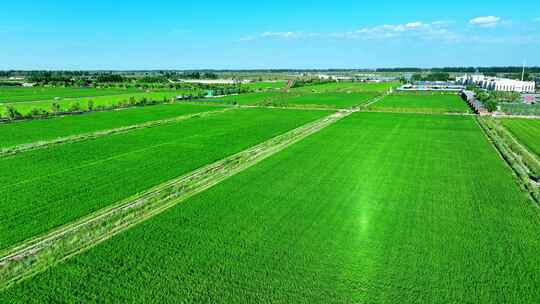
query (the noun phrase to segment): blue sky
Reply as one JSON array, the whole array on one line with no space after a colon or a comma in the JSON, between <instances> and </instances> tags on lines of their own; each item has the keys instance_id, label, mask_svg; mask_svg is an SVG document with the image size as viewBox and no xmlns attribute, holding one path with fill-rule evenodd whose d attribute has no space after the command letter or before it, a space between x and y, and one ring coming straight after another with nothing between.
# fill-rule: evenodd
<instances>
[{"instance_id":1,"label":"blue sky","mask_svg":"<svg viewBox=\"0 0 540 304\"><path fill-rule=\"evenodd\" d=\"M196 69L203 68L226 69L271 68L364 68L410 66L430 67L437 66L470 66L521 65L526 58L528 65L540 65L540 6L534 1L444 1L290 1L281 0L267 1L107 1L21 0L4 2L0 11L0 69Z\"/></svg>"}]
</instances>

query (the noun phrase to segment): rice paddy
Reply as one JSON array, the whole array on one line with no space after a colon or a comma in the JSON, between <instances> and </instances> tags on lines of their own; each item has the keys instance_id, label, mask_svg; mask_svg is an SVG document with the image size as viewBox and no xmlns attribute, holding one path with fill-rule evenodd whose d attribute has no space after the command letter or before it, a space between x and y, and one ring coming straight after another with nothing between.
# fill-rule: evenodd
<instances>
[{"instance_id":1,"label":"rice paddy","mask_svg":"<svg viewBox=\"0 0 540 304\"><path fill-rule=\"evenodd\" d=\"M159 302L184 303L495 303L535 303L540 301L540 238L540 209L520 187L513 173L478 126L466 103L453 94L388 93L395 83L350 83L315 84L286 91L259 82L261 92L176 103L0 124L0 148L137 125L142 127L72 142L61 143L0 158L0 303ZM38 274L5 284L5 256L14 249L33 244L36 238L79 221L96 217L98 213L125 201L171 181L218 163L239 164L236 152L251 157L254 146L313 122L324 121L338 109L342 119L332 120L303 139L279 148L267 146L269 158L258 160L192 196L97 241L80 238L84 246L64 260L52 255L40 264ZM540 124L537 120L503 119L502 124L534 153L540 152ZM103 104L121 101L131 94L67 98L57 101L103 100ZM189 119L148 127L144 123L185 116ZM173 91L139 93L155 98L175 96ZM19 102L13 105L47 105L53 101ZM222 166L204 171L208 175L224 173ZM160 193L157 199L158 206L168 198Z\"/></svg>"},{"instance_id":2,"label":"rice paddy","mask_svg":"<svg viewBox=\"0 0 540 304\"><path fill-rule=\"evenodd\" d=\"M285 302L289 303L424 302L537 302L540 276L538 271L540 240L536 237L540 223L539 211L520 191L508 170L470 117L429 115L374 113L359 113L345 119L178 206L4 292L0 297L5 302L85 302L98 300L108 302L143 302L176 300L186 302Z\"/></svg>"},{"instance_id":3,"label":"rice paddy","mask_svg":"<svg viewBox=\"0 0 540 304\"><path fill-rule=\"evenodd\" d=\"M390 94L378 102L371 105L368 109L378 111L401 112L430 113L468 113L470 110L465 102L458 95L448 94L404 93Z\"/></svg>"},{"instance_id":4,"label":"rice paddy","mask_svg":"<svg viewBox=\"0 0 540 304\"><path fill-rule=\"evenodd\" d=\"M537 155L540 156L540 120L534 119L501 119L502 124L523 144L529 149Z\"/></svg>"}]
</instances>

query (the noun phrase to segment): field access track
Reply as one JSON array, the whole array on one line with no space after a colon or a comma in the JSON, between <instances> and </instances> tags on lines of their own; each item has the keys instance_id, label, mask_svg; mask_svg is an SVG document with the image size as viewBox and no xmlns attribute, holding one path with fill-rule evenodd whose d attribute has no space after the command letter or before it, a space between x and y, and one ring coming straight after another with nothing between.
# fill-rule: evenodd
<instances>
[{"instance_id":1,"label":"field access track","mask_svg":"<svg viewBox=\"0 0 540 304\"><path fill-rule=\"evenodd\" d=\"M152 218L69 260L3 292L0 301L34 303L43 300L61 302L102 301L145 302L181 299L186 302L333 303L431 303L535 303L540 301L539 211L518 188L510 171L496 153L471 116L463 116L374 113L355 113L157 216Z\"/></svg>"}]
</instances>

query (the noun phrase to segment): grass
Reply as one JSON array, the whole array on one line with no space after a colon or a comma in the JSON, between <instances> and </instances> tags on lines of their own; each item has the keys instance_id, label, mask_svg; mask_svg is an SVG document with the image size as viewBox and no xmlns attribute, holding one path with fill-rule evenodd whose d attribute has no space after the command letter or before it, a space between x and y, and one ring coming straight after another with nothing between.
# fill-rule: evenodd
<instances>
[{"instance_id":1,"label":"grass","mask_svg":"<svg viewBox=\"0 0 540 304\"><path fill-rule=\"evenodd\" d=\"M276 100L285 98L290 95L286 93L278 92L263 92L261 93L250 93L235 95L223 96L225 97L212 98L201 100L202 102L206 102L226 104L251 105L255 105L255 104L272 102Z\"/></svg>"},{"instance_id":2,"label":"grass","mask_svg":"<svg viewBox=\"0 0 540 304\"><path fill-rule=\"evenodd\" d=\"M180 205L52 269L1 294L0 299L4 303L73 302L101 302L338 303L494 303L530 303L538 301L540 275L538 271L540 240L537 236L540 220L538 207L532 205L517 187L510 172L496 154L471 117L431 115L405 115L382 113L357 113L320 132Z\"/></svg>"},{"instance_id":3,"label":"grass","mask_svg":"<svg viewBox=\"0 0 540 304\"><path fill-rule=\"evenodd\" d=\"M285 88L286 84L286 81L278 80L280 81L270 81L256 82L245 84L241 85L251 90L279 90Z\"/></svg>"},{"instance_id":4,"label":"grass","mask_svg":"<svg viewBox=\"0 0 540 304\"><path fill-rule=\"evenodd\" d=\"M0 159L0 207L0 249L40 234L112 204L122 199L135 194L252 146L265 140L328 114L326 111L304 111L269 109L237 109L228 112L153 128L136 130L129 133L106 136L90 141L80 142L38 150Z\"/></svg>"},{"instance_id":5,"label":"grass","mask_svg":"<svg viewBox=\"0 0 540 304\"><path fill-rule=\"evenodd\" d=\"M92 100L94 107L103 106L108 106L123 103L128 103L131 97L140 100L144 98L151 100L161 101L165 99L168 100L186 92L183 91L164 91L146 92L141 92L141 91L125 94L120 94L104 96L63 99L54 101L54 100L37 101L29 102L22 102L12 103L11 105L21 113L26 114L30 112L34 109L42 109L51 112L52 104L56 103L60 105L61 111L66 111L71 108L75 104L79 104L81 109L85 110L88 109L88 103ZM6 104L0 104L0 114L5 116Z\"/></svg>"},{"instance_id":6,"label":"grass","mask_svg":"<svg viewBox=\"0 0 540 304\"><path fill-rule=\"evenodd\" d=\"M422 93L418 94L410 93L402 93L398 94L392 94L385 97L376 103L369 106L369 110L383 111L406 112L429 113L468 113L470 110L467 105L458 95L442 94L428 94Z\"/></svg>"},{"instance_id":7,"label":"grass","mask_svg":"<svg viewBox=\"0 0 540 304\"><path fill-rule=\"evenodd\" d=\"M146 122L170 118L184 115L221 109L221 107L180 104L167 104L136 108L131 108L115 111L97 112L80 115L75 115L45 119L35 120L24 122L0 124L0 148L4 148L12 146L74 135L128 126Z\"/></svg>"},{"instance_id":8,"label":"grass","mask_svg":"<svg viewBox=\"0 0 540 304\"><path fill-rule=\"evenodd\" d=\"M40 101L51 100L57 98L63 99L64 98L73 98L92 97L124 94L131 93L138 93L142 92L141 90L131 89L112 89L82 88L53 88L46 87L24 88L19 88L16 87L12 88L0 88L0 103L9 103L31 101Z\"/></svg>"},{"instance_id":9,"label":"grass","mask_svg":"<svg viewBox=\"0 0 540 304\"><path fill-rule=\"evenodd\" d=\"M504 127L508 129L515 137L529 149L537 155L540 156L540 120L532 119L507 119L500 119Z\"/></svg>"},{"instance_id":10,"label":"grass","mask_svg":"<svg viewBox=\"0 0 540 304\"><path fill-rule=\"evenodd\" d=\"M364 92L351 92L347 93L343 92L323 93L291 92L292 93L276 92L252 93L229 96L212 99L207 99L204 101L226 104L253 105L287 107L317 107L340 108L349 108L367 102L381 93L370 91Z\"/></svg>"},{"instance_id":11,"label":"grass","mask_svg":"<svg viewBox=\"0 0 540 304\"><path fill-rule=\"evenodd\" d=\"M354 93L315 93L299 95L277 100L273 102L275 105L282 106L293 106L316 107L344 108L348 108L366 103L381 94L377 92L356 92Z\"/></svg>"},{"instance_id":12,"label":"grass","mask_svg":"<svg viewBox=\"0 0 540 304\"><path fill-rule=\"evenodd\" d=\"M394 82L372 83L350 82L332 82L328 83L314 85L310 85L302 87L292 89L291 92L306 93L317 93L340 92L362 92L366 91L373 92L385 92L392 88L398 87L400 83Z\"/></svg>"},{"instance_id":13,"label":"grass","mask_svg":"<svg viewBox=\"0 0 540 304\"><path fill-rule=\"evenodd\" d=\"M516 103L512 103L500 102L498 105L503 113L515 115L525 115L539 116L540 114L540 104L532 104Z\"/></svg>"}]
</instances>

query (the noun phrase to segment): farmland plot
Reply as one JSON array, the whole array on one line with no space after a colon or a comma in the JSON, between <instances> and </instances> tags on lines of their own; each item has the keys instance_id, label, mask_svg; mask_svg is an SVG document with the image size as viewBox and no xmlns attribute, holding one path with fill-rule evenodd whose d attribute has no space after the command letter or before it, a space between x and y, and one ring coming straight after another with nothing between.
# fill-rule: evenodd
<instances>
[{"instance_id":1,"label":"farmland plot","mask_svg":"<svg viewBox=\"0 0 540 304\"><path fill-rule=\"evenodd\" d=\"M270 81L256 82L244 84L242 84L242 87L245 87L252 90L277 90L285 88L286 82L287 81L280 80L278 81Z\"/></svg>"},{"instance_id":2,"label":"farmland plot","mask_svg":"<svg viewBox=\"0 0 540 304\"><path fill-rule=\"evenodd\" d=\"M85 88L59 88L37 87L35 88L0 88L0 103L8 103L17 102L34 101L51 100L57 98L71 98L90 97L114 95L142 92L141 90L131 89L107 89Z\"/></svg>"},{"instance_id":3,"label":"farmland plot","mask_svg":"<svg viewBox=\"0 0 540 304\"><path fill-rule=\"evenodd\" d=\"M93 104L94 108L102 106L105 107L121 104L128 104L131 98L139 101L143 99L158 101L169 100L185 93L193 93L192 91L170 90L162 90L164 91L146 92L139 91L128 93L93 97L69 98L58 100L51 100L20 102L9 104L12 106L22 114L28 114L34 109L39 109L51 112L53 104L58 104L60 108L60 111L67 111L75 105L77 105L83 110L87 110L90 102ZM0 103L0 114L5 115L6 107L7 104Z\"/></svg>"},{"instance_id":4,"label":"farmland plot","mask_svg":"<svg viewBox=\"0 0 540 304\"><path fill-rule=\"evenodd\" d=\"M0 124L0 148L3 148L28 143L85 133L117 128L151 121L165 119L190 114L222 109L221 107L206 106L179 104L171 104L169 105L159 105L147 107L123 109L124 110L90 113L83 115L67 116L48 119L6 124Z\"/></svg>"},{"instance_id":5,"label":"farmland plot","mask_svg":"<svg viewBox=\"0 0 540 304\"><path fill-rule=\"evenodd\" d=\"M504 126L522 143L533 152L540 156L540 120L532 119L502 119L501 121Z\"/></svg>"},{"instance_id":6,"label":"farmland plot","mask_svg":"<svg viewBox=\"0 0 540 304\"><path fill-rule=\"evenodd\" d=\"M291 106L317 107L340 108L348 108L362 104L367 102L380 95L378 92L358 92L354 93L331 93L309 94L304 94L274 101L276 105Z\"/></svg>"},{"instance_id":7,"label":"farmland plot","mask_svg":"<svg viewBox=\"0 0 540 304\"><path fill-rule=\"evenodd\" d=\"M413 302L534 303L540 301L539 212L519 190L508 170L470 117L452 116L403 115L382 113L358 113L351 116L174 208L32 279L5 291L0 297L5 302L82 302L86 301L125 302L171 301L176 302L216 302L351 303L374 302L402 303Z\"/></svg>"},{"instance_id":8,"label":"farmland plot","mask_svg":"<svg viewBox=\"0 0 540 304\"><path fill-rule=\"evenodd\" d=\"M304 93L310 93L317 92L315 93L342 92L381 92L385 92L392 88L398 87L399 83L394 82L372 83L348 82L331 82L329 83L319 84L313 85L309 85L292 89L291 92Z\"/></svg>"},{"instance_id":9,"label":"farmland plot","mask_svg":"<svg viewBox=\"0 0 540 304\"><path fill-rule=\"evenodd\" d=\"M149 188L240 151L289 130L329 114L325 111L303 111L268 109L237 109L228 112L149 129L142 129L128 133L102 137L91 141L80 142L38 150L0 159L0 238L0 249L40 234Z\"/></svg>"},{"instance_id":10,"label":"farmland plot","mask_svg":"<svg viewBox=\"0 0 540 304\"><path fill-rule=\"evenodd\" d=\"M318 93L296 92L289 93L279 92L267 92L265 93L253 93L222 97L211 99L207 99L207 101L230 104L268 106L287 107L305 107L338 108L348 108L365 103L381 94L378 92L355 92L351 93L337 92Z\"/></svg>"},{"instance_id":11,"label":"farmland plot","mask_svg":"<svg viewBox=\"0 0 540 304\"><path fill-rule=\"evenodd\" d=\"M405 112L430 113L468 113L470 110L467 105L458 95L448 94L427 94L421 93L417 94L411 93L390 94L378 102L369 106L370 110L382 111Z\"/></svg>"},{"instance_id":12,"label":"farmland plot","mask_svg":"<svg viewBox=\"0 0 540 304\"><path fill-rule=\"evenodd\" d=\"M227 104L249 105L253 105L272 102L276 100L285 98L290 95L286 93L280 92L263 92L261 93L249 93L236 95L232 95L220 97L204 99L202 101L214 103Z\"/></svg>"}]
</instances>

